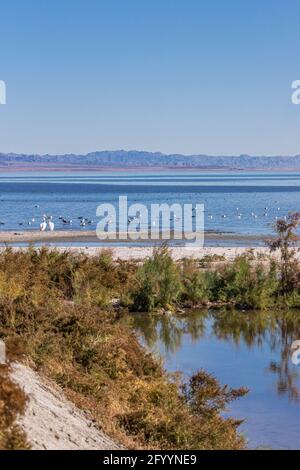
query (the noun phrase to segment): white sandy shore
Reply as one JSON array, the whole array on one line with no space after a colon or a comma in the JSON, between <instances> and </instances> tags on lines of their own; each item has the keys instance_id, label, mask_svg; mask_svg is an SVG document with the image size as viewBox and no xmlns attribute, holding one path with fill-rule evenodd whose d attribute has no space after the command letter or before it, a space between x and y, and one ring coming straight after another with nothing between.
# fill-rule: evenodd
<instances>
[{"instance_id":1,"label":"white sandy shore","mask_svg":"<svg viewBox=\"0 0 300 470\"><path fill-rule=\"evenodd\" d=\"M130 246L110 247L105 248L101 247L66 247L60 246L58 247L49 247L49 249L56 250L60 252L68 251L71 253L83 253L92 256L97 256L104 249L109 249L112 253L114 259L127 260L141 260L145 259L153 254L153 247L134 247ZM178 260L184 258L189 258L200 259L208 255L214 255L223 256L228 260L232 260L237 256L249 251L249 248L237 247L205 247L201 248L197 247L174 247L169 249L174 260ZM266 255L270 252L266 247L253 248L253 254L262 254ZM27 247L13 247L13 250L19 251L27 250ZM6 249L2 247L0 251Z\"/></svg>"}]
</instances>

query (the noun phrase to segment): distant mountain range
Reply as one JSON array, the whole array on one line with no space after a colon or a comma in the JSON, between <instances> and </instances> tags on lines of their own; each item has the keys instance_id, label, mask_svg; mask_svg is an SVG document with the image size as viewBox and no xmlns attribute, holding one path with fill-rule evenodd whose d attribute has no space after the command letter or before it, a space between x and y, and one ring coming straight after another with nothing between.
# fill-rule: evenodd
<instances>
[{"instance_id":1,"label":"distant mountain range","mask_svg":"<svg viewBox=\"0 0 300 470\"><path fill-rule=\"evenodd\" d=\"M114 151L99 151L82 155L69 154L61 155L36 155L16 154L12 153L6 154L0 153L0 168L8 170L45 169L95 169L108 168L112 169L141 168L166 168L189 169L225 169L229 170L258 169L300 169L300 155L292 156L248 156L250 155L229 156L190 155L186 156L178 154L166 154L141 151L131 151L118 150Z\"/></svg>"}]
</instances>

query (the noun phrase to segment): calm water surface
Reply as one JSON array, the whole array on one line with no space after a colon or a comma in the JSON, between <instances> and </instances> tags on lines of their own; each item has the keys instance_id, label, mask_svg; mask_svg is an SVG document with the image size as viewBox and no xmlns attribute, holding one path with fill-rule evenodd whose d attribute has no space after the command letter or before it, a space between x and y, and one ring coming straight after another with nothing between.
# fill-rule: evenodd
<instances>
[{"instance_id":1,"label":"calm water surface","mask_svg":"<svg viewBox=\"0 0 300 470\"><path fill-rule=\"evenodd\" d=\"M276 449L300 449L300 366L295 366L291 361L291 345L293 341L300 338L300 311L259 313L255 312L213 311L194 312L182 317L160 317L143 314L134 315L130 320L147 346L164 358L167 371L180 371L187 377L202 367L212 373L223 383L235 387L246 386L251 390L247 396L230 405L230 416L247 419L240 429L248 439L249 447L254 448L264 446Z\"/></svg>"},{"instance_id":2,"label":"calm water surface","mask_svg":"<svg viewBox=\"0 0 300 470\"><path fill-rule=\"evenodd\" d=\"M74 230L81 230L78 217L82 216L95 221L91 225L84 227L84 230L96 230L96 207L105 201L116 205L120 195L127 195L129 204L139 202L148 206L152 203L196 203L205 205L205 229L247 235L264 235L269 233L276 217L281 217L289 211L298 211L300 204L300 173L294 172L224 172L186 171L135 172L38 172L0 173L0 214L1 230L37 230L43 214L53 215L57 230L69 229ZM63 216L73 221L72 225L64 226L58 216ZM148 224L144 222L140 228L147 228Z\"/></svg>"}]
</instances>

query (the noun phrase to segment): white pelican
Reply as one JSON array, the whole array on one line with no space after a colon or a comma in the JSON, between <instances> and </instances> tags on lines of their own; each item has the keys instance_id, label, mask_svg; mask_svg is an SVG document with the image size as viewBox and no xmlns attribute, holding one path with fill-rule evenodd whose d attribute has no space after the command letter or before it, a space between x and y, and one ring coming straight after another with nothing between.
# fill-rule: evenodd
<instances>
[{"instance_id":1,"label":"white pelican","mask_svg":"<svg viewBox=\"0 0 300 470\"><path fill-rule=\"evenodd\" d=\"M50 231L54 231L54 223L52 219L52 216L50 216L49 220L48 218L48 223L49 229Z\"/></svg>"},{"instance_id":2,"label":"white pelican","mask_svg":"<svg viewBox=\"0 0 300 470\"><path fill-rule=\"evenodd\" d=\"M45 230L46 232L47 224L45 219L43 219L42 223L40 225L40 231L44 232Z\"/></svg>"}]
</instances>

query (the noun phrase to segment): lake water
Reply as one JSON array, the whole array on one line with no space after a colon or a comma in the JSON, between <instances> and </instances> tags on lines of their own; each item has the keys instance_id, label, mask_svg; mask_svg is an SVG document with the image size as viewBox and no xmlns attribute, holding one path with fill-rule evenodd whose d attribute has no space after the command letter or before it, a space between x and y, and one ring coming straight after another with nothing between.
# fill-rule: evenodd
<instances>
[{"instance_id":1,"label":"lake water","mask_svg":"<svg viewBox=\"0 0 300 470\"><path fill-rule=\"evenodd\" d=\"M300 173L292 172L227 172L180 171L140 172L38 172L0 173L0 212L1 230L37 230L43 214L51 214L54 218L57 230L67 229L74 230L81 229L78 217L82 216L95 221L83 230L94 230L96 226L96 208L100 203L107 202L117 205L119 195L127 195L129 204L139 202L148 206L152 203L196 203L205 205L205 230L217 231L246 235L262 235L269 234L276 217L282 217L289 211L299 211L300 195ZM73 221L72 225L65 227L58 216L63 216Z\"/></svg>"},{"instance_id":2,"label":"lake water","mask_svg":"<svg viewBox=\"0 0 300 470\"><path fill-rule=\"evenodd\" d=\"M143 342L153 351L163 357L168 371L181 371L186 378L199 369L203 368L214 375L224 384L234 387L246 386L250 390L248 395L231 404L229 414L234 417L247 419L240 428L246 437L250 448L266 447L276 449L300 449L300 367L293 364L291 360L291 345L293 341L300 338L300 311L278 312L256 312L216 311L212 310L203 312L193 312L183 317L167 316L153 316L146 314L136 314L130 317L130 321L138 332Z\"/></svg>"}]
</instances>

